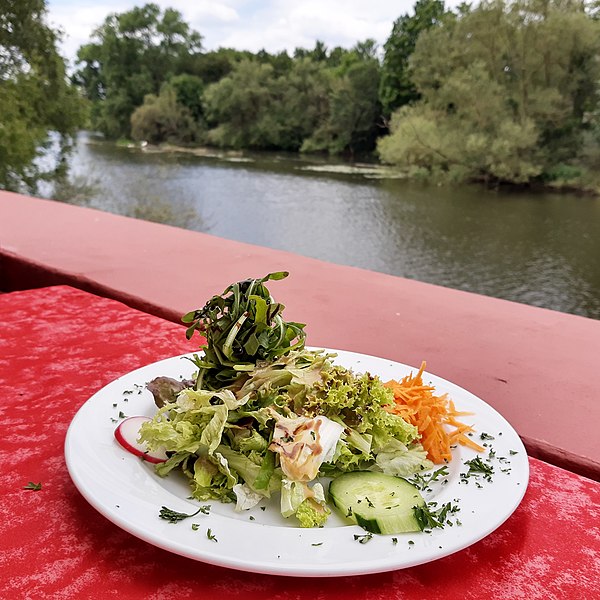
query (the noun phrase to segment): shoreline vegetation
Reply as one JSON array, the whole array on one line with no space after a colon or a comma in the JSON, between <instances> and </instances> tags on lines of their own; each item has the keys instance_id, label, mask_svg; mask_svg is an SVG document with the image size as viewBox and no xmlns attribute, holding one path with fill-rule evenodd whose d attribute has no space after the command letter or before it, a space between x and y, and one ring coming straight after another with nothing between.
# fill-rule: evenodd
<instances>
[{"instance_id":1,"label":"shoreline vegetation","mask_svg":"<svg viewBox=\"0 0 600 600\"><path fill-rule=\"evenodd\" d=\"M261 151L252 151L253 156L246 156L244 150L221 149L216 147L206 146L182 146L168 143L152 144L121 139L115 142L115 146L150 154L184 154L236 163L253 163L257 162L256 154L260 155ZM299 153L291 154L308 160L318 158L323 159L323 164L307 164L297 167L301 171L346 175L359 175L369 179L411 179L410 173L406 170L379 162L356 162L345 160L344 164L328 162L325 155L307 155ZM524 191L535 193L549 193L570 194L583 197L587 196L600 197L600 188L584 187L579 187L556 181L547 183L539 182L520 183L508 182L496 182L492 188L517 193ZM474 185L485 185L488 189L492 186L482 181L473 180L467 183ZM446 182L446 185L462 184L465 182Z\"/></svg>"},{"instance_id":2,"label":"shoreline vegetation","mask_svg":"<svg viewBox=\"0 0 600 600\"><path fill-rule=\"evenodd\" d=\"M18 3L0 0L6 26L0 27L0 104L8 108L0 118L0 188L35 193L40 182L54 181L58 187L69 184L68 157L74 134L81 129L100 131L107 140L129 139L144 145L145 152L184 152L206 156L220 153L229 160L246 161L243 152L284 152L306 157L338 157L348 164L329 167L332 172L360 173L372 177L400 177L442 185L476 183L491 188L539 190L600 195L600 10L596 0L483 0L451 10L440 0L417 0L411 11L397 18L382 49L371 38L356 43L352 48L330 47L317 40L313 49L297 48L292 52L252 52L227 48L204 51L201 32L194 31L177 10L150 3L107 16L78 51L74 72L67 78L65 62L56 49L60 34L47 24L47 0L28 0ZM42 159L51 132L58 132L62 141L53 165Z\"/></svg>"},{"instance_id":3,"label":"shoreline vegetation","mask_svg":"<svg viewBox=\"0 0 600 600\"><path fill-rule=\"evenodd\" d=\"M246 156L244 150L221 149L213 146L184 146L168 143L150 144L145 141L137 142L130 140L120 140L116 142L116 146L151 154L183 154L238 163L253 163L257 162L256 154L260 154L261 150L253 151L254 156ZM325 173L355 175L361 175L367 178L408 179L408 174L395 167L377 162L344 161L344 163L334 163L324 160L321 164L303 164L298 166L298 170ZM302 157L308 160L320 158L326 159L327 155L308 155L297 153L290 153L298 158Z\"/></svg>"}]
</instances>

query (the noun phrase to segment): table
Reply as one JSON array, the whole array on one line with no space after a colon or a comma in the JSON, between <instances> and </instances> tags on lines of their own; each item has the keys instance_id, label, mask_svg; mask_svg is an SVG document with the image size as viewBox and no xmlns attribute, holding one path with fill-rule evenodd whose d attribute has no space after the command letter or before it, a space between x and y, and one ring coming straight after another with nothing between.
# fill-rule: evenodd
<instances>
[{"instance_id":1,"label":"table","mask_svg":"<svg viewBox=\"0 0 600 600\"><path fill-rule=\"evenodd\" d=\"M535 459L530 459L531 481L522 504L503 526L470 548L435 562L408 569L374 575L337 578L289 578L238 572L193 561L153 547L114 526L87 504L71 482L65 466L63 448L66 429L77 410L94 392L120 375L157 360L197 349L197 343L187 342L181 326L132 309L121 303L64 286L0 294L0 378L2 427L0 487L2 491L0 547L0 598L143 598L346 599L460 599L503 598L585 599L600 598L600 484ZM29 482L42 484L40 491L24 489Z\"/></svg>"}]
</instances>

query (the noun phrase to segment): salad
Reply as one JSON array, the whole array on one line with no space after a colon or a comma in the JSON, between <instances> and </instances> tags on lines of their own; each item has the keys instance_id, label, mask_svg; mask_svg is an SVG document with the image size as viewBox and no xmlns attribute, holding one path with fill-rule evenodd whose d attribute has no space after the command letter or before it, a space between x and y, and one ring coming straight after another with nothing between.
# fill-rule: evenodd
<instances>
[{"instance_id":1,"label":"salad","mask_svg":"<svg viewBox=\"0 0 600 600\"><path fill-rule=\"evenodd\" d=\"M433 467L432 457L437 463L452 457L423 448L424 436L433 419L432 404L427 405L425 425L415 404L402 399L407 387L432 397L432 388L415 385L415 377L386 383L368 373L359 374L334 363L335 354L305 348L305 325L283 320L284 306L273 299L265 283L282 279L289 273L279 272L233 284L202 307L183 316L189 339L198 331L207 341L191 359L197 369L193 379L182 381L160 376L147 385L159 410L136 429L138 443L154 456L161 456L154 468L161 477L180 470L189 482L192 497L203 502L210 499L236 503L236 510L248 510L272 495L279 494L281 514L303 527L322 527L331 513L330 504L339 510L343 517L377 534L420 530L419 509L425 504L418 490L404 479ZM467 427L458 422L452 405L446 422L456 426L456 436L447 440L465 444ZM327 492L323 480L332 480Z\"/></svg>"}]
</instances>

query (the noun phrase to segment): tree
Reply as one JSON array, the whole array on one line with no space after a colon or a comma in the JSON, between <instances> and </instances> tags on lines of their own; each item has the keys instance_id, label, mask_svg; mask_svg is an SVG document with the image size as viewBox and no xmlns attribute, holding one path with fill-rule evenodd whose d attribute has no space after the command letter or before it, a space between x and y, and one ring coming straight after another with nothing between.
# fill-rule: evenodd
<instances>
[{"instance_id":1,"label":"tree","mask_svg":"<svg viewBox=\"0 0 600 600\"><path fill-rule=\"evenodd\" d=\"M195 121L203 121L203 112L202 97L205 87L204 83L201 78L187 74L181 74L173 77L169 80L169 84L174 90L176 94L177 102L188 109Z\"/></svg>"},{"instance_id":2,"label":"tree","mask_svg":"<svg viewBox=\"0 0 600 600\"><path fill-rule=\"evenodd\" d=\"M194 53L183 56L179 62L179 72L194 75L200 78L206 85L217 82L231 72L237 63L244 59L252 59L252 53L245 51L241 51L229 48L220 48L216 50L203 53Z\"/></svg>"},{"instance_id":3,"label":"tree","mask_svg":"<svg viewBox=\"0 0 600 600\"><path fill-rule=\"evenodd\" d=\"M147 95L143 105L136 109L131 118L131 128L133 140L143 140L156 144L164 142L177 143L188 143L198 141L200 130L197 122L193 117L189 108L179 103L177 96L177 91L171 84L165 84L158 96L151 94Z\"/></svg>"},{"instance_id":4,"label":"tree","mask_svg":"<svg viewBox=\"0 0 600 600\"><path fill-rule=\"evenodd\" d=\"M59 34L46 24L46 5L44 0L0 0L0 105L2 109L0 116L0 188L34 190L38 179L52 175L43 172L34 160L42 151L50 131L55 131L64 139L85 122L84 106L76 91L68 85L65 74L65 62L56 49Z\"/></svg>"},{"instance_id":5,"label":"tree","mask_svg":"<svg viewBox=\"0 0 600 600\"><path fill-rule=\"evenodd\" d=\"M412 77L422 100L395 113L392 119L390 136L379 141L379 151L384 161L460 180L471 179L525 183L550 177L564 163L575 164L581 151L594 108L598 106L597 84L600 79L600 23L586 14L582 3L560 0L520 0L507 4L499 0L484 2L474 9L463 8L456 17L444 19L441 25L421 34L412 57Z\"/></svg>"},{"instance_id":6,"label":"tree","mask_svg":"<svg viewBox=\"0 0 600 600\"><path fill-rule=\"evenodd\" d=\"M400 17L394 22L391 34L384 45L384 57L381 72L381 78L379 90L379 97L384 115L388 118L394 110L419 98L419 94L413 82L410 67L410 59L420 34L424 31L439 24L445 12L444 0L417 0L414 9L414 15L406 14Z\"/></svg>"},{"instance_id":7,"label":"tree","mask_svg":"<svg viewBox=\"0 0 600 600\"><path fill-rule=\"evenodd\" d=\"M210 142L220 146L239 148L299 150L305 138L309 137L329 112L330 76L326 68L308 58L295 59L290 70L278 76L271 64L248 60L240 62L230 74L219 82L208 87L204 96L205 108L208 120L214 127L209 133L208 138Z\"/></svg>"},{"instance_id":8,"label":"tree","mask_svg":"<svg viewBox=\"0 0 600 600\"><path fill-rule=\"evenodd\" d=\"M147 4L122 13L109 15L93 34L91 43L81 47L78 52L78 63L80 67L73 80L83 88L88 98L94 103L93 126L110 137L130 136L130 118L135 108L141 105L148 94L158 94L163 83L180 72L180 65L189 55L201 51L201 35L189 28L177 10L167 9L162 13L157 4Z\"/></svg>"},{"instance_id":9,"label":"tree","mask_svg":"<svg viewBox=\"0 0 600 600\"><path fill-rule=\"evenodd\" d=\"M294 60L292 68L283 76L278 81L280 92L276 101L274 110L279 124L279 141L281 148L290 151L298 151L306 139L310 137L320 125L328 117L332 77L330 71L320 62L316 62L309 58Z\"/></svg>"},{"instance_id":10,"label":"tree","mask_svg":"<svg viewBox=\"0 0 600 600\"><path fill-rule=\"evenodd\" d=\"M204 97L205 110L208 124L218 125L208 133L208 141L219 146L238 148L277 148L279 138L278 125L272 109L278 93L273 76L273 67L268 64L262 64L255 61L244 60L237 64L232 72L218 82L207 87Z\"/></svg>"},{"instance_id":11,"label":"tree","mask_svg":"<svg viewBox=\"0 0 600 600\"><path fill-rule=\"evenodd\" d=\"M379 130L378 124L381 112L378 95L380 68L377 58L377 48L373 39L358 43L342 57L339 65L332 72L328 114L310 138L306 139L302 147L304 152L325 151L334 154L346 152L353 156L357 153L373 151Z\"/></svg>"}]
</instances>

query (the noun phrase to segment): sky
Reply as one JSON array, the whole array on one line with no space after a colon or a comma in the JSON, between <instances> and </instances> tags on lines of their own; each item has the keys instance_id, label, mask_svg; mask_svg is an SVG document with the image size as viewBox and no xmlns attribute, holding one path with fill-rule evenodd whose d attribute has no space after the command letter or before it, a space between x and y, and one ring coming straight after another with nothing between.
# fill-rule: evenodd
<instances>
[{"instance_id":1,"label":"sky","mask_svg":"<svg viewBox=\"0 0 600 600\"><path fill-rule=\"evenodd\" d=\"M391 31L393 23L402 14L411 13L415 0L153 0L163 9L171 7L180 11L185 21L203 36L203 46L206 51L226 47L255 52L262 49L272 52L284 50L293 51L295 47L313 48L316 40L322 40L329 49L338 46L350 48L357 42L372 38L382 47ZM124 12L135 6L145 5L146 1L124 0L47 0L49 23L63 31L62 53L72 64L79 46L87 42L94 28L101 24L109 13ZM458 5L459 0L451 1L446 6Z\"/></svg>"}]
</instances>

